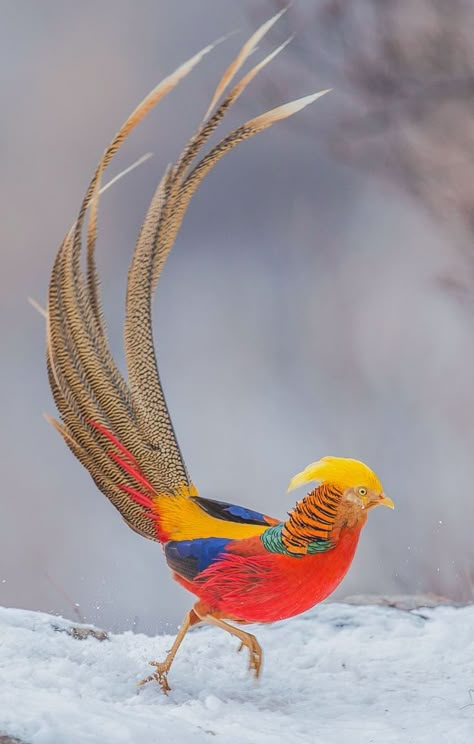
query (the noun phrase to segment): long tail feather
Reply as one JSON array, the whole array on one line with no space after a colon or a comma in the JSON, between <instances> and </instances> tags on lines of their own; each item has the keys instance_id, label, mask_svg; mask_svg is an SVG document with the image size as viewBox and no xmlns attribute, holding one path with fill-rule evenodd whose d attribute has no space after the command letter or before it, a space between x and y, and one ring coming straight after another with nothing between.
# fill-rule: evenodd
<instances>
[{"instance_id":1,"label":"long tail feather","mask_svg":"<svg viewBox=\"0 0 474 744\"><path fill-rule=\"evenodd\" d=\"M252 35L243 46L236 57L226 70L217 87L205 116L204 120L208 119L215 105L230 84L232 80L251 54L256 50L258 44L268 32L271 28L289 8L285 7L260 26Z\"/></svg>"},{"instance_id":2,"label":"long tail feather","mask_svg":"<svg viewBox=\"0 0 474 744\"><path fill-rule=\"evenodd\" d=\"M128 276L125 327L125 347L128 381L124 379L111 354L103 321L95 259L99 197L117 178L103 186L102 179L104 171L131 131L163 97L181 81L216 44L210 45L179 67L143 99L118 131L99 162L81 205L76 219L59 248L52 271L47 308L47 363L49 380L61 421L51 421L74 454L89 471L96 484L112 502L132 529L151 539L164 541L167 533L160 527L159 504L168 499L170 506L166 519L174 534L195 534L179 527L180 504L188 500L188 516L199 510L189 497L198 495L190 480L175 434L163 392L154 350L151 309L153 292L193 194L201 181L223 155L248 138L307 106L327 91L293 101L254 118L233 131L196 163L195 159L226 113L258 73L287 45L287 41L255 65L226 93L235 77L264 35L282 15L282 11L262 25L243 46L218 83L204 121L192 136L174 165L168 168L152 199L138 238ZM82 233L88 215L86 240L87 268L85 276L81 268Z\"/></svg>"}]
</instances>

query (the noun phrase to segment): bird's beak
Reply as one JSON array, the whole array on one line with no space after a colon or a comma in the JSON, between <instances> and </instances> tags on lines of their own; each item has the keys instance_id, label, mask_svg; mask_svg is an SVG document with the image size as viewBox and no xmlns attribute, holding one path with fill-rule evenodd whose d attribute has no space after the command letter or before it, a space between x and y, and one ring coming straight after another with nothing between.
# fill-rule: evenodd
<instances>
[{"instance_id":1,"label":"bird's beak","mask_svg":"<svg viewBox=\"0 0 474 744\"><path fill-rule=\"evenodd\" d=\"M394 502L390 498L386 496L384 492L382 492L379 497L379 499L377 503L377 505L384 505L392 509L396 508L395 507Z\"/></svg>"}]
</instances>

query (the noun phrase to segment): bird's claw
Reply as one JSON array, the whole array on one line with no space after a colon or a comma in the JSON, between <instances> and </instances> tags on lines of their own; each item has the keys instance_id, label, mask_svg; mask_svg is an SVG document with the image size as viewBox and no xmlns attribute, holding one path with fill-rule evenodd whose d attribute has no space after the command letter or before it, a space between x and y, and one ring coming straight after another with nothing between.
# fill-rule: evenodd
<instances>
[{"instance_id":1,"label":"bird's claw","mask_svg":"<svg viewBox=\"0 0 474 744\"><path fill-rule=\"evenodd\" d=\"M244 647L247 647L249 651L249 669L254 675L256 679L259 677L262 664L262 655L263 657L261 646L253 635L248 634L247 639L242 641L241 642L237 652L241 652Z\"/></svg>"},{"instance_id":2,"label":"bird's claw","mask_svg":"<svg viewBox=\"0 0 474 744\"><path fill-rule=\"evenodd\" d=\"M156 667L156 671L152 674L137 683L139 686L143 686L149 682L154 681L158 682L164 694L167 694L171 689L168 682L167 675L170 666L165 663L161 662L153 662L149 662L150 665Z\"/></svg>"}]
</instances>

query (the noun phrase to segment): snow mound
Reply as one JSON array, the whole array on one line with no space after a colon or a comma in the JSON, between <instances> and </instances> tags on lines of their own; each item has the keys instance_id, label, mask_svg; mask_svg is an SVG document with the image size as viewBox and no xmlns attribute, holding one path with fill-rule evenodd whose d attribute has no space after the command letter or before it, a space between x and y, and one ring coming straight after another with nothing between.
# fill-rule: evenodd
<instances>
[{"instance_id":1,"label":"snow mound","mask_svg":"<svg viewBox=\"0 0 474 744\"><path fill-rule=\"evenodd\" d=\"M169 635L153 638L128 632L103 639L72 634L73 622L30 611L0 608L0 735L16 737L26 744L238 744L338 744L349 741L353 744L442 744L468 744L474 740L474 606L433 608L407 612L394 608L333 603L321 605L303 616L269 626L253 627L265 653L262 679L257 682L247 676L246 658L235 653L236 643L230 636L214 628L194 629L184 641L170 675L171 693L166 697L155 683L137 688L136 682L149 673L148 660L163 659L173 639Z\"/></svg>"}]
</instances>

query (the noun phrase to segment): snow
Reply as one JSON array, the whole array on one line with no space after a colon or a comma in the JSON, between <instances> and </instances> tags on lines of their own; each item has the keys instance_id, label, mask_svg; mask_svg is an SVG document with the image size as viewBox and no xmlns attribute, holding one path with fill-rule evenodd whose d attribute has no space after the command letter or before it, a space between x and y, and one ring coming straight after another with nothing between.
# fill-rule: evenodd
<instances>
[{"instance_id":1,"label":"snow","mask_svg":"<svg viewBox=\"0 0 474 744\"><path fill-rule=\"evenodd\" d=\"M69 621L37 612L0 608L0 734L15 736L27 744L185 744L274 744L280 742L295 744L390 744L394 742L406 744L469 744L474 741L474 606L419 609L410 612L390 607L327 603L295 619L253 629L264 649L263 675L257 682L248 677L246 657L235 653L236 641L220 630L206 627L194 629L185 639L169 676L172 692L166 697L155 683L138 688L135 683L150 672L146 661L164 658L172 636L149 637L128 632L100 641L92 637L80 641L67 633L74 625Z\"/></svg>"}]
</instances>

